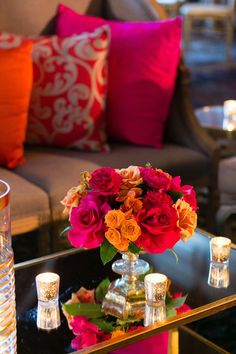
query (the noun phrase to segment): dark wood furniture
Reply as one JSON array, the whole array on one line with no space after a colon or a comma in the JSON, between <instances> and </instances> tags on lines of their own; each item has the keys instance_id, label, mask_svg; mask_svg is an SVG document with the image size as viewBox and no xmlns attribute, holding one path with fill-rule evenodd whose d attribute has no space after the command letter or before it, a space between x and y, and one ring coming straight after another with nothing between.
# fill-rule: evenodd
<instances>
[{"instance_id":1,"label":"dark wood furniture","mask_svg":"<svg viewBox=\"0 0 236 354\"><path fill-rule=\"evenodd\" d=\"M232 248L229 266L230 272L230 284L229 288L218 289L210 287L207 282L209 266L209 235L202 231L198 230L193 238L184 243L180 242L174 247L180 259L177 264L173 253L168 251L160 255L154 255L142 254L142 258L150 262L156 270L165 274L172 280L172 290L188 293L187 304L191 306L192 310L136 332L128 333L123 337L107 341L86 349L80 353L106 353L112 350L140 340L169 329L178 327L209 316L236 305L236 245ZM69 298L72 290L76 290L82 285L88 288L93 288L104 278L108 275L111 279L115 276L111 271L111 265L103 266L99 256L98 250L80 251L74 249L15 265L16 275L16 288L18 335L18 354L40 354L65 353L72 338L72 333L68 328L64 316L61 316L62 324L59 329L50 333L39 331L36 326L36 308L37 300L35 284L35 276L39 273L46 271L53 271L59 274L61 278L60 294L62 303ZM185 348L187 354L191 348L186 348L186 343ZM191 351L192 354L199 353Z\"/></svg>"}]
</instances>

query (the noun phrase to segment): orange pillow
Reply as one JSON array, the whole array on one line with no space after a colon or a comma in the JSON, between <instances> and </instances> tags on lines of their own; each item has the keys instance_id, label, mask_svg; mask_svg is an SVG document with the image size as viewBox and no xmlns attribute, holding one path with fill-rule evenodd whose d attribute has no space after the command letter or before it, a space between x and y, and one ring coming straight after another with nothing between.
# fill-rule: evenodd
<instances>
[{"instance_id":1,"label":"orange pillow","mask_svg":"<svg viewBox=\"0 0 236 354\"><path fill-rule=\"evenodd\" d=\"M6 49L0 49L0 165L12 168L19 164L23 163L23 152L24 154L23 146L27 122L27 116L32 84L32 61L31 57L32 43L28 41L16 48Z\"/></svg>"}]
</instances>

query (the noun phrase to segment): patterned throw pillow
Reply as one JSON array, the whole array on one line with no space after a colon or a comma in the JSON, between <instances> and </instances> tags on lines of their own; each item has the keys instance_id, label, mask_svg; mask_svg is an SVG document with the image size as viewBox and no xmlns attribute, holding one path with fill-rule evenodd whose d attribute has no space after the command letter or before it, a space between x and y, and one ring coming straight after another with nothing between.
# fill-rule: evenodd
<instances>
[{"instance_id":1,"label":"patterned throw pillow","mask_svg":"<svg viewBox=\"0 0 236 354\"><path fill-rule=\"evenodd\" d=\"M41 144L80 149L90 151L105 151L109 148L106 144L104 114L105 98L107 82L107 57L109 45L109 30L107 26L103 26L90 33L84 33L79 35L63 38L56 36L38 38L33 40L33 60L34 78L31 102L29 112L27 135L26 142L34 144Z\"/></svg>"},{"instance_id":2,"label":"patterned throw pillow","mask_svg":"<svg viewBox=\"0 0 236 354\"><path fill-rule=\"evenodd\" d=\"M32 55L33 63L33 86L29 111L26 142L30 144L50 145L69 148L76 148L88 151L109 151L106 141L104 111L105 106L107 82L107 59L110 37L109 26L101 26L94 31L64 38L53 36L30 38L33 43ZM0 33L0 49L17 47L30 39L19 35Z\"/></svg>"},{"instance_id":3,"label":"patterned throw pillow","mask_svg":"<svg viewBox=\"0 0 236 354\"><path fill-rule=\"evenodd\" d=\"M110 25L111 35L111 42L108 63L108 73L109 77L106 114L108 135L111 140L121 141L134 144L150 146L158 148L162 148L165 122L168 116L176 80L177 69L180 57L181 29L181 17L164 21L138 22L130 22L108 21L101 18L79 14L65 5L59 5L56 21L56 33L61 36L66 36L93 30L99 26L106 24Z\"/></svg>"}]
</instances>

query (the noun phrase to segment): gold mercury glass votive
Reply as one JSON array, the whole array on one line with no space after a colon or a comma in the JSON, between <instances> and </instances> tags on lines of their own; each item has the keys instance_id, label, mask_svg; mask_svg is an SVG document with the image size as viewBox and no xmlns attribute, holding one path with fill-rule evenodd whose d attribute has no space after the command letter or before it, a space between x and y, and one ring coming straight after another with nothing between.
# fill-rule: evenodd
<instances>
[{"instance_id":1,"label":"gold mercury glass votive","mask_svg":"<svg viewBox=\"0 0 236 354\"><path fill-rule=\"evenodd\" d=\"M146 303L145 310L144 322L144 326L148 326L155 323L162 321L166 318L166 309L165 302L167 286L167 278L164 274L158 273L153 273L145 276L144 280L145 292Z\"/></svg>"},{"instance_id":2,"label":"gold mercury glass votive","mask_svg":"<svg viewBox=\"0 0 236 354\"><path fill-rule=\"evenodd\" d=\"M228 238L218 236L220 237L213 237L210 241L210 254L211 262L227 263L229 261L231 245L231 240Z\"/></svg>"},{"instance_id":3,"label":"gold mercury glass votive","mask_svg":"<svg viewBox=\"0 0 236 354\"><path fill-rule=\"evenodd\" d=\"M58 303L59 288L59 284L60 278L58 274L49 272L45 272L47 273L42 273L36 276L36 285L38 298L37 319L37 327L41 329L47 330L51 330L56 328L60 326L60 315Z\"/></svg>"},{"instance_id":4,"label":"gold mercury glass votive","mask_svg":"<svg viewBox=\"0 0 236 354\"><path fill-rule=\"evenodd\" d=\"M230 282L229 266L228 263L210 262L209 272L208 279L208 283L211 287L218 288L226 288L229 286Z\"/></svg>"},{"instance_id":5,"label":"gold mercury glass votive","mask_svg":"<svg viewBox=\"0 0 236 354\"><path fill-rule=\"evenodd\" d=\"M36 282L38 301L44 302L55 301L59 300L58 299L59 289L59 284L60 278L58 274L49 272L45 272L40 274L36 276Z\"/></svg>"}]
</instances>

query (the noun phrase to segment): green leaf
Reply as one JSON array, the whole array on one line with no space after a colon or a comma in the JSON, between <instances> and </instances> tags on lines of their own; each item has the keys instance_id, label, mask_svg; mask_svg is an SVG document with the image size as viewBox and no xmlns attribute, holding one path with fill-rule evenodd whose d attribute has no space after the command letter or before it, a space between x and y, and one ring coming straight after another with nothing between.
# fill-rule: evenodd
<instances>
[{"instance_id":1,"label":"green leaf","mask_svg":"<svg viewBox=\"0 0 236 354\"><path fill-rule=\"evenodd\" d=\"M100 318L95 318L97 319L92 319L91 322L97 325L99 329L106 333L111 333L116 328L115 323L116 322L108 322L107 320Z\"/></svg>"},{"instance_id":2,"label":"green leaf","mask_svg":"<svg viewBox=\"0 0 236 354\"><path fill-rule=\"evenodd\" d=\"M170 309L174 309L179 307L183 305L185 303L187 296L186 294L185 296L177 298L172 298L167 304L168 311Z\"/></svg>"},{"instance_id":3,"label":"green leaf","mask_svg":"<svg viewBox=\"0 0 236 354\"><path fill-rule=\"evenodd\" d=\"M107 278L103 280L98 286L95 291L96 297L97 300L102 303L103 300L108 290L108 288L110 284L110 282L108 278Z\"/></svg>"},{"instance_id":4,"label":"green leaf","mask_svg":"<svg viewBox=\"0 0 236 354\"><path fill-rule=\"evenodd\" d=\"M105 239L105 240L102 244L100 248L100 256L102 261L104 265L113 259L114 257L117 253L117 249L112 245Z\"/></svg>"},{"instance_id":5,"label":"green leaf","mask_svg":"<svg viewBox=\"0 0 236 354\"><path fill-rule=\"evenodd\" d=\"M177 313L175 309L168 309L167 307L166 312L166 316L167 318L175 316Z\"/></svg>"},{"instance_id":6,"label":"green leaf","mask_svg":"<svg viewBox=\"0 0 236 354\"><path fill-rule=\"evenodd\" d=\"M138 245L137 247L135 243L131 242L129 244L128 251L135 254L140 253L141 249L140 247L139 249Z\"/></svg>"},{"instance_id":7,"label":"green leaf","mask_svg":"<svg viewBox=\"0 0 236 354\"><path fill-rule=\"evenodd\" d=\"M72 315L74 316L76 315L85 316L90 319L99 318L103 317L104 315L101 311L101 306L102 305L98 304L79 303L75 304L64 304L63 306L68 315Z\"/></svg>"},{"instance_id":8,"label":"green leaf","mask_svg":"<svg viewBox=\"0 0 236 354\"><path fill-rule=\"evenodd\" d=\"M71 225L69 226L68 226L60 232L59 237L61 237L66 233L68 233L68 230L69 232L72 227Z\"/></svg>"},{"instance_id":9,"label":"green leaf","mask_svg":"<svg viewBox=\"0 0 236 354\"><path fill-rule=\"evenodd\" d=\"M129 318L125 320L117 319L117 322L116 322L118 326L124 327L128 325L130 325L136 323L142 323L142 320L141 319L133 318Z\"/></svg>"},{"instance_id":10,"label":"green leaf","mask_svg":"<svg viewBox=\"0 0 236 354\"><path fill-rule=\"evenodd\" d=\"M166 192L169 196L170 194L170 196L175 203L177 200L182 198L183 197L183 193L175 191L168 191Z\"/></svg>"}]
</instances>

